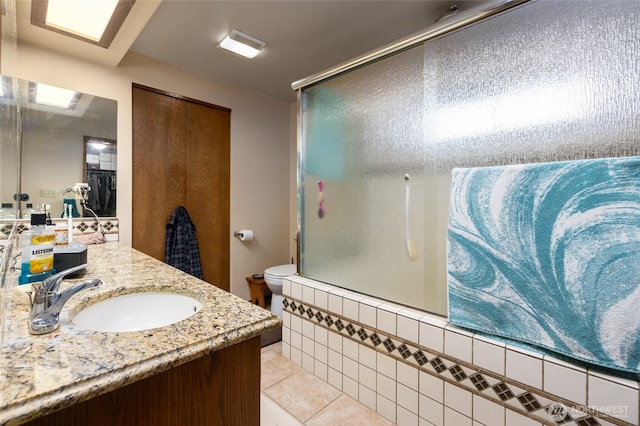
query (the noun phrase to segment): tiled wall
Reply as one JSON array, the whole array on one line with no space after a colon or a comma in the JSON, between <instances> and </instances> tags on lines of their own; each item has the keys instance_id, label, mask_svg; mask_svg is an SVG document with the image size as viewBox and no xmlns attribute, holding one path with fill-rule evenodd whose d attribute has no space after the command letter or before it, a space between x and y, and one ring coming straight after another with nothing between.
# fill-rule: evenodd
<instances>
[{"instance_id":1,"label":"tiled wall","mask_svg":"<svg viewBox=\"0 0 640 426\"><path fill-rule=\"evenodd\" d=\"M444 318L398 306L298 276L284 281L283 342L283 355L393 422L402 425L494 426L507 425L639 425L639 382L615 377L567 363L553 357L529 351L474 334L448 324Z\"/></svg>"}]
</instances>

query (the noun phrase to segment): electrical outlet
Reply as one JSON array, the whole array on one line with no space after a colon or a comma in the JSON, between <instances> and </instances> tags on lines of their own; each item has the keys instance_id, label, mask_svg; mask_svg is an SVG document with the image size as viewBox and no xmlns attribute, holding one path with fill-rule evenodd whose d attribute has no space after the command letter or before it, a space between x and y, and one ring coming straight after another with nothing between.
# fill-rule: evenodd
<instances>
[{"instance_id":1,"label":"electrical outlet","mask_svg":"<svg viewBox=\"0 0 640 426\"><path fill-rule=\"evenodd\" d=\"M55 198L56 196L56 191L52 189L41 189L40 194L41 198Z\"/></svg>"}]
</instances>

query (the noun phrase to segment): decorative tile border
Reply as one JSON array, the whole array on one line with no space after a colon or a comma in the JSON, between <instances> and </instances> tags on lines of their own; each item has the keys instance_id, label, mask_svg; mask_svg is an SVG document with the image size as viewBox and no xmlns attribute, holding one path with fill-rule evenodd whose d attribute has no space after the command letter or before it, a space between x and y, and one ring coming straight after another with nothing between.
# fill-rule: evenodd
<instances>
[{"instance_id":1,"label":"decorative tile border","mask_svg":"<svg viewBox=\"0 0 640 426\"><path fill-rule=\"evenodd\" d=\"M19 235L30 230L31 226L28 220L21 219L19 220L0 220L0 239L8 239L15 224L17 233ZM83 234L90 234L98 231L98 225L93 217L73 218L74 235ZM115 217L100 217L100 223L103 228L107 241L117 241L119 238L119 219ZM54 225L61 223L66 224L68 220L56 218L51 220Z\"/></svg>"},{"instance_id":2,"label":"decorative tile border","mask_svg":"<svg viewBox=\"0 0 640 426\"><path fill-rule=\"evenodd\" d=\"M584 406L512 380L505 376L487 371L467 362L402 339L352 320L305 303L286 295L282 305L284 311L387 355L395 359L495 403L547 425L555 425L596 426L606 424L612 424L626 426L632 424Z\"/></svg>"}]
</instances>

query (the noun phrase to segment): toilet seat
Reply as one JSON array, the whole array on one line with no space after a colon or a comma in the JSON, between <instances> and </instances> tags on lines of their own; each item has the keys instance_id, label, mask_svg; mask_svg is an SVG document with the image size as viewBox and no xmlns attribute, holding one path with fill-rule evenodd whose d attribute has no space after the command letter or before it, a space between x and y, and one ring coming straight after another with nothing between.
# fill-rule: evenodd
<instances>
[{"instance_id":1,"label":"toilet seat","mask_svg":"<svg viewBox=\"0 0 640 426\"><path fill-rule=\"evenodd\" d=\"M271 267L266 269L264 272L264 280L267 286L272 291L271 306L271 311L282 319L283 316L283 297L282 293L283 287L283 279L288 276L295 275L297 271L297 266L294 264L286 264Z\"/></svg>"},{"instance_id":2,"label":"toilet seat","mask_svg":"<svg viewBox=\"0 0 640 426\"><path fill-rule=\"evenodd\" d=\"M286 277L292 275L296 274L297 270L297 266L294 264L287 264L283 265L280 265L267 268L264 272L265 279L270 278L276 280L281 280Z\"/></svg>"}]
</instances>

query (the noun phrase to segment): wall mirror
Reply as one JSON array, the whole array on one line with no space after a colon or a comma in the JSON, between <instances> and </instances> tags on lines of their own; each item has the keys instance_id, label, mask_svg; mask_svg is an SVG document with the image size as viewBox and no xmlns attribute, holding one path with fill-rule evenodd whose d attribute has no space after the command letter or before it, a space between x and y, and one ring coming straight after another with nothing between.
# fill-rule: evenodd
<instances>
[{"instance_id":1,"label":"wall mirror","mask_svg":"<svg viewBox=\"0 0 640 426\"><path fill-rule=\"evenodd\" d=\"M92 215L83 210L76 195L71 189L78 183L87 183L91 187L88 198L98 216L115 216L117 123L117 101L109 99L14 78L17 82L18 91L1 94L3 104L19 104L20 146L19 160L20 166L19 194L3 191L0 201L4 204L12 204L17 217L22 217L31 210L40 210L44 204L51 205L51 217L62 217L64 205L77 203L73 211L75 217ZM12 79L3 76L4 80Z\"/></svg>"}]
</instances>

